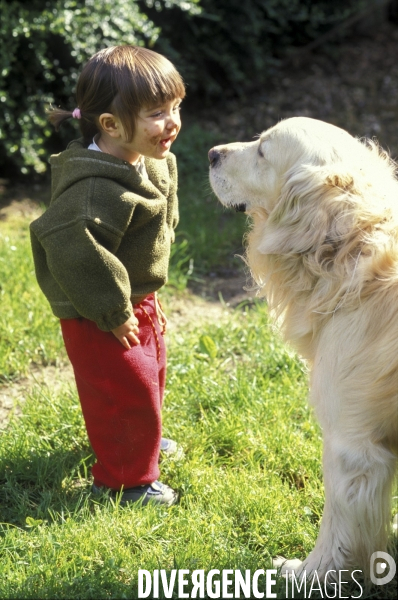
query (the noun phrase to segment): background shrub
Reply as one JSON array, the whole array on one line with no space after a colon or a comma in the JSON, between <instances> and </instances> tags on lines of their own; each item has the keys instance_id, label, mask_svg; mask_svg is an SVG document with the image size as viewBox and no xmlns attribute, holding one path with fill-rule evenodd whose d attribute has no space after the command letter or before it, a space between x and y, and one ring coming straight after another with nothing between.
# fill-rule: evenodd
<instances>
[{"instance_id":1,"label":"background shrub","mask_svg":"<svg viewBox=\"0 0 398 600\"><path fill-rule=\"evenodd\" d=\"M341 23L349 16L371 4L375 4L375 0L221 0L32 0L28 3L23 0L0 0L0 41L2 48L0 64L0 165L9 176L23 174L41 174L46 171L48 155L63 148L76 133L75 124L68 124L59 134L55 134L45 118L45 106L51 103L72 109L74 105L74 89L78 72L89 57L102 47L123 43L144 45L163 53L171 59L182 73L188 85L188 99L215 100L229 96L243 95L248 88L264 84L289 50L305 45ZM383 6L386 0L379 0Z\"/></svg>"},{"instance_id":2,"label":"background shrub","mask_svg":"<svg viewBox=\"0 0 398 600\"><path fill-rule=\"evenodd\" d=\"M190 87L190 91L210 99L221 96L242 95L249 87L261 85L280 64L282 59L290 49L306 45L366 6L371 3L367 0L272 0L199 0L202 11L198 14L185 13L177 10L161 11L156 3L140 0L139 4L157 26L161 27L161 34L155 44L155 49L168 55L178 64Z\"/></svg>"},{"instance_id":3,"label":"background shrub","mask_svg":"<svg viewBox=\"0 0 398 600\"><path fill-rule=\"evenodd\" d=\"M28 3L18 0L10 1L0 0L0 12L2 16L0 28L0 42L2 49L0 60L0 163L7 173L43 173L47 168L47 158L57 141L68 142L75 133L73 125L66 127L56 137L45 116L45 106L51 103L73 109L74 88L78 74L89 57L101 48L122 43L144 45L152 47L159 34L159 29L139 8L136 0L32 0ZM193 10L198 0L168 0L168 6L184 5L185 10Z\"/></svg>"}]
</instances>

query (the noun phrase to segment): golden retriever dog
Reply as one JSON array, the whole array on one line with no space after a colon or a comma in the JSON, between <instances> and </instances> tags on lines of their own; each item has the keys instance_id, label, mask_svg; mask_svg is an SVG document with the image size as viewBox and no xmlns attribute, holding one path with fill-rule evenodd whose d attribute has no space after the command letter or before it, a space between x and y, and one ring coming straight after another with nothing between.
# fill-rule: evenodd
<instances>
[{"instance_id":1,"label":"golden retriever dog","mask_svg":"<svg viewBox=\"0 0 398 600\"><path fill-rule=\"evenodd\" d=\"M359 141L340 128L315 119L295 117L280 122L249 143L233 143L212 148L209 152L211 186L222 204L247 212L253 225L247 237L246 260L261 297L266 297L271 312L279 322L286 341L290 342L307 362L310 369L310 399L323 430L324 445L323 462L325 505L319 535L314 549L299 567L308 574L316 570L320 577L333 570L361 569L368 578L370 557L376 551L386 551L391 522L391 497L398 447L398 186L395 163L373 141Z\"/></svg>"}]
</instances>

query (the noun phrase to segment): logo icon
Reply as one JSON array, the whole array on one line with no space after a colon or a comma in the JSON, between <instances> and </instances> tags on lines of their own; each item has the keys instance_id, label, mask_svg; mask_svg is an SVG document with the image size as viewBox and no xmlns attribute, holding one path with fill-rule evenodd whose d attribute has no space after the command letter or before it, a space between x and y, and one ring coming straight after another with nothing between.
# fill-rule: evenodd
<instances>
[{"instance_id":1,"label":"logo icon","mask_svg":"<svg viewBox=\"0 0 398 600\"><path fill-rule=\"evenodd\" d=\"M385 552L377 551L372 554L370 558L370 577L373 584L378 585L384 585L390 582L394 578L396 571L396 564L392 556Z\"/></svg>"}]
</instances>

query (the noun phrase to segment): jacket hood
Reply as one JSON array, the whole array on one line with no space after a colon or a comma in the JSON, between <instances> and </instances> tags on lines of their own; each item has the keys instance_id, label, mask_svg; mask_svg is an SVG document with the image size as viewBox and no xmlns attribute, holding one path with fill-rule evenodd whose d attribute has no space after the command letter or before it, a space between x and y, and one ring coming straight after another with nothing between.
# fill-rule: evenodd
<instances>
[{"instance_id":1,"label":"jacket hood","mask_svg":"<svg viewBox=\"0 0 398 600\"><path fill-rule=\"evenodd\" d=\"M88 150L83 143L83 138L71 142L68 146L67 149L59 154L51 156L50 161L52 172L52 195L53 199L57 198L67 189L81 180L93 177L97 177L110 179L117 183L119 183L128 189L136 187L141 181L141 176L133 166L127 162L111 155L93 150ZM151 170L152 159L145 159L145 163L148 171L148 176ZM155 161L158 163L162 161Z\"/></svg>"}]
</instances>

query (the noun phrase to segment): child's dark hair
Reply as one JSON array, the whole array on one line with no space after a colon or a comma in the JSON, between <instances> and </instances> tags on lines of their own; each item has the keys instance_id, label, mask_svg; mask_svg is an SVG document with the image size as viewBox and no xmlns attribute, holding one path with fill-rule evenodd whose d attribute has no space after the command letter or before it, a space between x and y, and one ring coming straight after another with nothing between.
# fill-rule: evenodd
<instances>
[{"instance_id":1,"label":"child's dark hair","mask_svg":"<svg viewBox=\"0 0 398 600\"><path fill-rule=\"evenodd\" d=\"M139 112L143 107L147 108L185 96L185 87L181 77L171 62L163 56L146 48L126 45L106 48L95 54L84 67L78 80L76 91L76 98L79 109L79 124L86 143L91 143L92 139L99 130L97 123L100 115L107 112L112 113L120 119L130 141L134 138L136 120ZM51 107L48 111L48 118L57 131L63 121L72 117L74 112Z\"/></svg>"}]
</instances>

